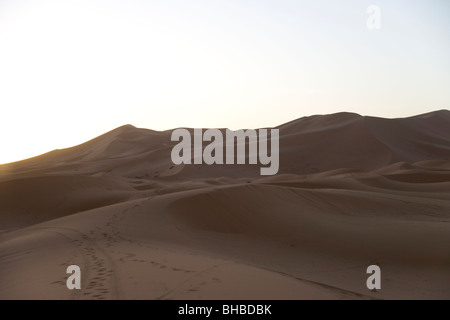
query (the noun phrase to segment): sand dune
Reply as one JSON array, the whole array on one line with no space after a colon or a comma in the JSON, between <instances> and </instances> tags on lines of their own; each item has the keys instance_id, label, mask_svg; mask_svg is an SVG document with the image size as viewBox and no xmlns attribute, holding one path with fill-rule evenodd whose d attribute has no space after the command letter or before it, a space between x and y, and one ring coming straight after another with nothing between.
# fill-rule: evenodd
<instances>
[{"instance_id":1,"label":"sand dune","mask_svg":"<svg viewBox=\"0 0 450 320\"><path fill-rule=\"evenodd\" d=\"M78 146L51 152L35 158L0 166L0 299L355 299L450 299L450 111L443 111L402 119L381 119L346 113L302 118L280 126L280 170L278 175L261 177L257 167L249 165L172 165L170 131L160 132L123 126ZM371 291L366 288L366 267L373 264L380 265L382 272L382 290ZM78 264L82 271L82 290L66 289L66 266Z\"/></svg>"},{"instance_id":2,"label":"sand dune","mask_svg":"<svg viewBox=\"0 0 450 320\"><path fill-rule=\"evenodd\" d=\"M399 162L413 163L423 161L450 161L450 111L442 110L420 116L397 119L386 119L360 116L356 114L348 113L306 117L278 126L280 133L280 173L307 174L345 168L364 170L373 170ZM180 179L230 176L234 178L259 176L259 170L254 166L236 165L232 171L226 166L198 166L194 165L174 170L170 157L170 152L175 143L170 140L172 130L160 132L136 128L127 124L78 146L61 150L56 150L34 158L6 165L0 166L1 179L7 178L11 175L15 178L19 175L39 175L47 173L67 173L92 174L101 172L122 177L133 178L137 177L154 178L177 175Z\"/></svg>"}]
</instances>

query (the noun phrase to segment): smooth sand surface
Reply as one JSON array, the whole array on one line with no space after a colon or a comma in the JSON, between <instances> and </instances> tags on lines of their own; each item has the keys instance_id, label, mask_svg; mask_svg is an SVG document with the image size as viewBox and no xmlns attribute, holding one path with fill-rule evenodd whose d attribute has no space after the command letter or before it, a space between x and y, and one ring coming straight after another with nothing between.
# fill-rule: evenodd
<instances>
[{"instance_id":1,"label":"smooth sand surface","mask_svg":"<svg viewBox=\"0 0 450 320\"><path fill-rule=\"evenodd\" d=\"M170 158L171 147L170 131L160 132L123 126L81 145L0 167L0 299L450 299L450 112L445 110L404 119L379 119L346 113L302 118L280 126L280 172L274 176L259 176L259 165L173 165ZM381 266L381 290L371 291L366 288L366 267L374 264ZM73 263L81 267L81 290L68 290L66 268Z\"/></svg>"}]
</instances>

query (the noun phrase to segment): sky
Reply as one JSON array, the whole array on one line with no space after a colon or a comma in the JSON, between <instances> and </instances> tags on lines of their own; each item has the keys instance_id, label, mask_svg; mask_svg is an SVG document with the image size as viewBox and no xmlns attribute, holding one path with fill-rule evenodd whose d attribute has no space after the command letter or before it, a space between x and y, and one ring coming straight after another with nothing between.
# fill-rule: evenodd
<instances>
[{"instance_id":1,"label":"sky","mask_svg":"<svg viewBox=\"0 0 450 320\"><path fill-rule=\"evenodd\" d=\"M216 127L229 129L271 127L305 116L345 111L388 118L410 116L450 107L450 0L236 0L101 0L0 0L0 163L10 162L81 143L124 124L159 130L181 127L211 128ZM369 5L378 7L377 29L370 29L366 22L374 17Z\"/></svg>"}]
</instances>

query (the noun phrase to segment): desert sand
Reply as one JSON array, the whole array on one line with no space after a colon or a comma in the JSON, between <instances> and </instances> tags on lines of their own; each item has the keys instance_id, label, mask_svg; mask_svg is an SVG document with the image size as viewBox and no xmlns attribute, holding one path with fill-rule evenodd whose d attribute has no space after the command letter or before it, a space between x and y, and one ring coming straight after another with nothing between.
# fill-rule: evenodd
<instances>
[{"instance_id":1,"label":"desert sand","mask_svg":"<svg viewBox=\"0 0 450 320\"><path fill-rule=\"evenodd\" d=\"M304 117L277 127L280 131L280 170L276 176L259 176L259 165L173 165L170 156L172 147L171 130L161 132L125 125L73 148L56 150L34 158L0 166L0 299L450 299L450 111L443 110L408 118L384 119L345 113ZM381 268L381 290L369 290L366 286L366 267L376 264ZM81 290L68 290L66 268L73 263L81 267Z\"/></svg>"}]
</instances>

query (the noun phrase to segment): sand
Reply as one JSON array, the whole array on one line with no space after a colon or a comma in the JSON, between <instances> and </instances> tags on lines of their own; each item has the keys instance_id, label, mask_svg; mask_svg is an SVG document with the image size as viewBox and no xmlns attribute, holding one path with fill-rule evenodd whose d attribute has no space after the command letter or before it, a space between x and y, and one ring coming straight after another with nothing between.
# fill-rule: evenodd
<instances>
[{"instance_id":1,"label":"sand","mask_svg":"<svg viewBox=\"0 0 450 320\"><path fill-rule=\"evenodd\" d=\"M259 176L259 165L173 165L170 158L171 147L170 130L161 132L126 125L78 146L55 151L30 159L0 166L0 299L450 299L450 111L442 110L404 119L383 119L343 113L302 118L280 126L280 172L274 176ZM366 286L366 267L376 264L381 268L381 290L369 290ZM68 290L66 268L73 263L81 267L81 290Z\"/></svg>"}]
</instances>

